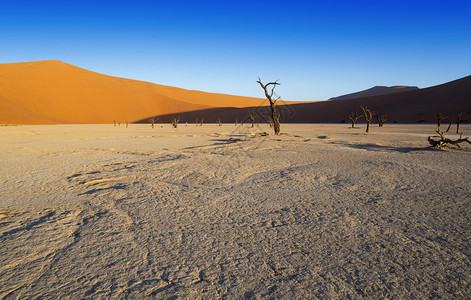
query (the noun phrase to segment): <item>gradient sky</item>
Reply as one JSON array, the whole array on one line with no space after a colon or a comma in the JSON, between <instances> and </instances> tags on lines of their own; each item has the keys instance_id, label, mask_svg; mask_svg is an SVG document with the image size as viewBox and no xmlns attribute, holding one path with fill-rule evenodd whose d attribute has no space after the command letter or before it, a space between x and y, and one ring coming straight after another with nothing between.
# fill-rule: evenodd
<instances>
[{"instance_id":1,"label":"gradient sky","mask_svg":"<svg viewBox=\"0 0 471 300\"><path fill-rule=\"evenodd\" d=\"M149 1L94 1L82 0L42 1L0 0L0 63L19 62L54 59L105 74L191 89L239 95L263 97L262 91L256 82L258 75L265 81L280 80L281 84L276 91L284 100L320 100L380 85L412 85L428 87L471 75L471 0L414 1L327 1Z\"/></svg>"}]
</instances>

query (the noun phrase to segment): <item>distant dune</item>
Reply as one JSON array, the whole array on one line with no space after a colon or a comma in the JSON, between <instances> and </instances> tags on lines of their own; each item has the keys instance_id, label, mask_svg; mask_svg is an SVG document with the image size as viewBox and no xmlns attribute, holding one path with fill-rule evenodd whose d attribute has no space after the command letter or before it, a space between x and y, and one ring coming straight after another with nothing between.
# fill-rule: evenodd
<instances>
[{"instance_id":1,"label":"distant dune","mask_svg":"<svg viewBox=\"0 0 471 300\"><path fill-rule=\"evenodd\" d=\"M39 61L23 63L0 64L0 123L39 124L74 123L111 123L115 120L122 122L127 121L131 122L155 115L175 113L217 107L234 107L257 106L263 103L263 99L202 92L161 85L140 81L114 77L93 72L59 61Z\"/></svg>"},{"instance_id":2,"label":"distant dune","mask_svg":"<svg viewBox=\"0 0 471 300\"><path fill-rule=\"evenodd\" d=\"M344 100L349 99L366 97L384 95L388 94L392 94L402 92L413 90L418 90L419 88L415 86L393 86L389 87L385 86L375 86L375 87L365 90L340 96L331 98L328 100Z\"/></svg>"},{"instance_id":3,"label":"distant dune","mask_svg":"<svg viewBox=\"0 0 471 300\"><path fill-rule=\"evenodd\" d=\"M352 110L360 113L360 106L365 105L371 109L391 114L388 122L409 123L436 123L436 113L440 112L449 118L443 122L448 122L450 118L455 119L458 112L471 111L471 75L464 78L430 88L418 89L397 93L368 97L362 97L337 101L324 101L283 105L278 106L282 123L337 123L346 121L346 117ZM179 115L183 121L193 121L195 117L203 117L209 122L214 122L219 116L223 122L232 122L236 119L248 121L248 111L254 111L260 122L266 122L269 115L267 107L249 107L247 108L214 108L188 112ZM468 122L471 118L470 113L465 113L462 118ZM161 120L169 120L176 115L161 116Z\"/></svg>"}]
</instances>

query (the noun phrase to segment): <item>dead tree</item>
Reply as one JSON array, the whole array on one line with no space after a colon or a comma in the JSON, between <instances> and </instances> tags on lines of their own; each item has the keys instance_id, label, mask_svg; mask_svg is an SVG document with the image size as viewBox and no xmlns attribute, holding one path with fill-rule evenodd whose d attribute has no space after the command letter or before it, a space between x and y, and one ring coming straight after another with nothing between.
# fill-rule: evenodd
<instances>
[{"instance_id":1,"label":"dead tree","mask_svg":"<svg viewBox=\"0 0 471 300\"><path fill-rule=\"evenodd\" d=\"M128 128L128 126L129 122L127 120L126 122L126 128Z\"/></svg>"},{"instance_id":2,"label":"dead tree","mask_svg":"<svg viewBox=\"0 0 471 300\"><path fill-rule=\"evenodd\" d=\"M238 124L238 120L239 119L235 118L235 126L239 125Z\"/></svg>"},{"instance_id":3,"label":"dead tree","mask_svg":"<svg viewBox=\"0 0 471 300\"><path fill-rule=\"evenodd\" d=\"M179 124L180 117L177 118L173 117L172 120L172 126L175 128L179 127L178 126L178 122Z\"/></svg>"},{"instance_id":4,"label":"dead tree","mask_svg":"<svg viewBox=\"0 0 471 300\"><path fill-rule=\"evenodd\" d=\"M439 112L438 114L437 112L437 128L439 129L443 120L447 118L443 115L443 114Z\"/></svg>"},{"instance_id":5,"label":"dead tree","mask_svg":"<svg viewBox=\"0 0 471 300\"><path fill-rule=\"evenodd\" d=\"M279 96L277 99L273 99L274 91L275 87L280 84L277 80L273 82L270 82L264 85L261 81L259 77L257 82L264 90L266 98L269 100L272 116L271 116L273 121L275 134L276 135L280 134L280 126L279 117L276 111L276 106L275 108L276 103L280 98ZM271 84L272 86L271 91L268 90L270 86Z\"/></svg>"},{"instance_id":6,"label":"dead tree","mask_svg":"<svg viewBox=\"0 0 471 300\"><path fill-rule=\"evenodd\" d=\"M365 119L367 124L366 131L366 133L369 133L369 128L373 115L373 114L366 106L362 106L359 108L361 108L364 114Z\"/></svg>"},{"instance_id":7,"label":"dead tree","mask_svg":"<svg viewBox=\"0 0 471 300\"><path fill-rule=\"evenodd\" d=\"M462 134L461 134L459 139L455 140L452 140L445 137L443 132L439 130L435 130L438 135L439 136L429 136L428 139L429 143L434 147L436 147L440 149L446 147L450 144L459 148L461 148L459 144L465 142L471 144L471 142L468 137L464 138L462 138ZM439 139L438 140L432 139L438 137Z\"/></svg>"},{"instance_id":8,"label":"dead tree","mask_svg":"<svg viewBox=\"0 0 471 300\"><path fill-rule=\"evenodd\" d=\"M220 117L218 117L218 126L222 126L222 123Z\"/></svg>"},{"instance_id":9,"label":"dead tree","mask_svg":"<svg viewBox=\"0 0 471 300\"><path fill-rule=\"evenodd\" d=\"M389 117L389 114L387 113L382 113L377 111L373 111L373 113L379 125L379 127L382 127Z\"/></svg>"},{"instance_id":10,"label":"dead tree","mask_svg":"<svg viewBox=\"0 0 471 300\"><path fill-rule=\"evenodd\" d=\"M248 113L252 123L251 126L253 128L255 124L256 116L250 111L248 111Z\"/></svg>"},{"instance_id":11,"label":"dead tree","mask_svg":"<svg viewBox=\"0 0 471 300\"><path fill-rule=\"evenodd\" d=\"M155 121L156 121L160 118L156 117L153 117L148 120L151 122L151 127L154 128Z\"/></svg>"},{"instance_id":12,"label":"dead tree","mask_svg":"<svg viewBox=\"0 0 471 300\"><path fill-rule=\"evenodd\" d=\"M116 121L113 121L114 125L115 128L116 126Z\"/></svg>"},{"instance_id":13,"label":"dead tree","mask_svg":"<svg viewBox=\"0 0 471 300\"><path fill-rule=\"evenodd\" d=\"M351 111L349 115L348 114L347 119L351 121L352 125L352 127L353 129L355 125L358 120L362 115L359 114L359 113L352 111Z\"/></svg>"},{"instance_id":14,"label":"dead tree","mask_svg":"<svg viewBox=\"0 0 471 300\"><path fill-rule=\"evenodd\" d=\"M203 122L204 122L204 118L201 118L200 122L197 117L196 119L195 117L195 123L196 127L201 126L202 126Z\"/></svg>"},{"instance_id":15,"label":"dead tree","mask_svg":"<svg viewBox=\"0 0 471 300\"><path fill-rule=\"evenodd\" d=\"M451 119L450 117L450 122L447 128L446 132L450 132L449 131L452 125L453 121L452 117Z\"/></svg>"},{"instance_id":16,"label":"dead tree","mask_svg":"<svg viewBox=\"0 0 471 300\"><path fill-rule=\"evenodd\" d=\"M459 134L459 131L460 123L462 123L462 112L460 112L459 114L458 112L457 119L457 123L456 121L457 125L456 134Z\"/></svg>"}]
</instances>

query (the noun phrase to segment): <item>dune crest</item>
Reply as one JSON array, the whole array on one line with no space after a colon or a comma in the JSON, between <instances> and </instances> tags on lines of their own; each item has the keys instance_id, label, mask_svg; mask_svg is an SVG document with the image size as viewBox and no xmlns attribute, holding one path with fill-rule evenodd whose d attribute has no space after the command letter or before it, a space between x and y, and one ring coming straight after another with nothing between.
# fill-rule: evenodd
<instances>
[{"instance_id":1,"label":"dune crest","mask_svg":"<svg viewBox=\"0 0 471 300\"><path fill-rule=\"evenodd\" d=\"M155 84L141 81L109 76L87 70L56 60L33 62L0 64L0 123L35 124L80 123L111 123L115 120L132 122L156 115L184 112L215 107L242 107L259 105L263 99L202 92Z\"/></svg>"}]
</instances>

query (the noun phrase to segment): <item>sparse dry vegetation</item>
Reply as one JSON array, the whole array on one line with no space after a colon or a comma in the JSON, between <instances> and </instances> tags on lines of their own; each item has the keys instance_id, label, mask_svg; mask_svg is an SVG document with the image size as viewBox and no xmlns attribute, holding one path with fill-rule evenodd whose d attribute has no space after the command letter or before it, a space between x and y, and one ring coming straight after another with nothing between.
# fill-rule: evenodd
<instances>
[{"instance_id":1,"label":"sparse dry vegetation","mask_svg":"<svg viewBox=\"0 0 471 300\"><path fill-rule=\"evenodd\" d=\"M351 127L354 128L355 125L360 117L362 117L362 115L354 111L351 111L349 115L347 117L348 121L349 119L351 123Z\"/></svg>"},{"instance_id":2,"label":"sparse dry vegetation","mask_svg":"<svg viewBox=\"0 0 471 300\"><path fill-rule=\"evenodd\" d=\"M172 125L174 128L178 128L178 124L180 120L180 117L176 118L177 117L173 117L172 120Z\"/></svg>"},{"instance_id":3,"label":"sparse dry vegetation","mask_svg":"<svg viewBox=\"0 0 471 300\"><path fill-rule=\"evenodd\" d=\"M462 117L463 113L461 112L460 111L457 115L457 120L456 125L457 123L456 133L459 134L459 131L460 123L462 123Z\"/></svg>"},{"instance_id":4,"label":"sparse dry vegetation","mask_svg":"<svg viewBox=\"0 0 471 300\"><path fill-rule=\"evenodd\" d=\"M429 136L428 139L429 143L434 147L436 147L440 149L449 146L447 145L452 145L458 147L456 148L461 148L460 144L463 143L467 143L471 144L471 142L469 139L469 137L463 138L461 133L460 138L456 140L452 140L448 138L445 137L443 132L439 130L435 130L438 135L439 136ZM433 139L435 138L440 138L438 139Z\"/></svg>"},{"instance_id":5,"label":"sparse dry vegetation","mask_svg":"<svg viewBox=\"0 0 471 300\"><path fill-rule=\"evenodd\" d=\"M281 98L279 97L273 100L274 91L275 87L280 84L277 79L276 81L265 84L262 83L260 77L258 81L257 81L264 90L266 98L269 100L271 111L271 116L275 133L275 135L279 135L280 133L280 127L279 116L276 111L276 102ZM272 86L271 91L269 91L270 86Z\"/></svg>"},{"instance_id":6,"label":"sparse dry vegetation","mask_svg":"<svg viewBox=\"0 0 471 300\"><path fill-rule=\"evenodd\" d=\"M253 128L255 126L256 118L255 114L251 111L248 111L249 118L251 119L251 127Z\"/></svg>"},{"instance_id":7,"label":"sparse dry vegetation","mask_svg":"<svg viewBox=\"0 0 471 300\"><path fill-rule=\"evenodd\" d=\"M437 128L440 128L442 121L446 119L446 115L445 117L442 113L438 112L437 115Z\"/></svg>"},{"instance_id":8,"label":"sparse dry vegetation","mask_svg":"<svg viewBox=\"0 0 471 300\"><path fill-rule=\"evenodd\" d=\"M383 127L383 126L388 119L389 117L389 113L385 113L381 112L375 110L374 112L373 110L373 114L375 117L379 126L379 127Z\"/></svg>"},{"instance_id":9,"label":"sparse dry vegetation","mask_svg":"<svg viewBox=\"0 0 471 300\"><path fill-rule=\"evenodd\" d=\"M197 118L195 118L195 125L196 127L201 126L202 126L204 122L204 118L201 118L200 120Z\"/></svg>"},{"instance_id":10,"label":"sparse dry vegetation","mask_svg":"<svg viewBox=\"0 0 471 300\"><path fill-rule=\"evenodd\" d=\"M152 117L148 120L151 122L151 128L155 128L154 127L155 122L160 118L157 117Z\"/></svg>"},{"instance_id":11,"label":"sparse dry vegetation","mask_svg":"<svg viewBox=\"0 0 471 300\"><path fill-rule=\"evenodd\" d=\"M366 133L369 133L369 129L370 125L373 115L373 113L365 106L363 106L359 107L362 109L366 122L367 126L366 127Z\"/></svg>"}]
</instances>

